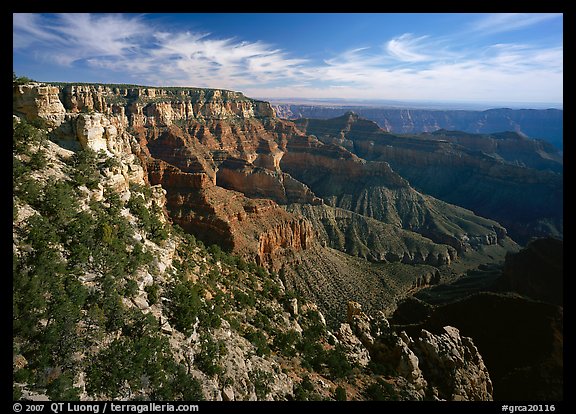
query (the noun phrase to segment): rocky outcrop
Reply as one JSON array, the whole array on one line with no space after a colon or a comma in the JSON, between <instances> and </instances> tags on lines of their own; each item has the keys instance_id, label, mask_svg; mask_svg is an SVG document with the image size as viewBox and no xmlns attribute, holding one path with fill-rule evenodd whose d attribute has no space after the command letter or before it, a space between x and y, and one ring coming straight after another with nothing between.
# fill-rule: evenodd
<instances>
[{"instance_id":1,"label":"rocky outcrop","mask_svg":"<svg viewBox=\"0 0 576 414\"><path fill-rule=\"evenodd\" d=\"M37 83L30 83L22 85L14 85L13 90L13 111L15 115L22 116L31 121L38 120L42 120L49 127L57 127L64 121L66 110L58 96L59 88L54 86Z\"/></svg>"},{"instance_id":2,"label":"rocky outcrop","mask_svg":"<svg viewBox=\"0 0 576 414\"><path fill-rule=\"evenodd\" d=\"M213 338L226 344L226 350L221 362L223 370L221 377L227 379L226 383L217 379L201 376L206 396L216 396L215 400L226 401L258 401L269 400L273 401L284 400L286 396L293 394L294 385L292 378L280 370L279 364L269 358L264 358L254 354L254 346L247 340L232 329L227 321L223 321L221 328L215 330ZM264 388L265 392L257 388Z\"/></svg>"},{"instance_id":3,"label":"rocky outcrop","mask_svg":"<svg viewBox=\"0 0 576 414\"><path fill-rule=\"evenodd\" d=\"M353 333L367 350L372 361L385 367L408 381L422 398L449 400L483 401L492 400L492 385L488 371L477 348L471 338L461 336L457 328L445 325L443 334L437 336L423 329L415 340L402 331L398 334L392 330L388 322L381 312L374 319L363 313L359 304L355 302L349 302L347 314L348 325ZM347 333L347 325L343 324L339 330ZM348 334L346 343L353 343Z\"/></svg>"},{"instance_id":4,"label":"rocky outcrop","mask_svg":"<svg viewBox=\"0 0 576 414\"><path fill-rule=\"evenodd\" d=\"M335 331L335 335L341 345L342 345L346 352L347 358L353 363L365 367L370 363L370 355L367 349L357 337L353 333L349 324L347 322L340 325L337 331Z\"/></svg>"},{"instance_id":5,"label":"rocky outcrop","mask_svg":"<svg viewBox=\"0 0 576 414\"><path fill-rule=\"evenodd\" d=\"M112 152L112 146L118 136L118 130L110 121L106 116L100 113L96 113L89 115L85 114L79 115L76 119L75 128L77 132L77 138L83 148L90 148L96 152L102 150L108 152Z\"/></svg>"},{"instance_id":6,"label":"rocky outcrop","mask_svg":"<svg viewBox=\"0 0 576 414\"><path fill-rule=\"evenodd\" d=\"M288 174L264 168L257 167L243 160L228 158L218 166L218 171L216 179L217 185L240 192L251 198L269 198L280 204L296 203L309 204L321 204L322 200L314 195L314 193L304 184L294 179Z\"/></svg>"},{"instance_id":7,"label":"rocky outcrop","mask_svg":"<svg viewBox=\"0 0 576 414\"><path fill-rule=\"evenodd\" d=\"M458 329L450 326L444 326L442 335L434 335L424 329L418 338L414 341L413 348L419 358L421 370L429 382L433 384L433 393L439 398L457 401L483 401L492 400L493 387L488 371L477 348L470 337L461 337Z\"/></svg>"}]
</instances>

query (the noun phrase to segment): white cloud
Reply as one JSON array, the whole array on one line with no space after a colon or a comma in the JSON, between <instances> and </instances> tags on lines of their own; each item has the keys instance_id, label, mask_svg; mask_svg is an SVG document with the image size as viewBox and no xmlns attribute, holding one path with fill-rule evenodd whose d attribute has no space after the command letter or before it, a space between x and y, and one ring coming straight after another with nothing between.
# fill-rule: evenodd
<instances>
[{"instance_id":1,"label":"white cloud","mask_svg":"<svg viewBox=\"0 0 576 414\"><path fill-rule=\"evenodd\" d=\"M562 101L563 72L563 46L543 48L528 44L500 43L466 49L460 37L457 50L449 37L438 38L404 33L391 39L381 47L365 47L348 50L319 62L313 62L297 57L264 42L248 42L232 38L216 38L212 34L173 30L168 32L165 27L155 27L141 16L111 15L65 14L51 16L27 14L14 14L14 53L21 51L36 56L44 61L84 69L94 68L122 74L124 82L133 81L140 84L208 87L241 90L252 96L287 97L362 97L378 99L500 100L506 96L511 101ZM476 24L475 30L495 30L502 25L509 27L523 27L552 18L548 15L497 15L484 18Z\"/></svg>"},{"instance_id":2,"label":"white cloud","mask_svg":"<svg viewBox=\"0 0 576 414\"><path fill-rule=\"evenodd\" d=\"M14 49L19 49L28 47L37 42L59 42L61 39L56 35L51 33L41 26L40 15L24 13L15 13L13 16L13 45Z\"/></svg>"},{"instance_id":3,"label":"white cloud","mask_svg":"<svg viewBox=\"0 0 576 414\"><path fill-rule=\"evenodd\" d=\"M37 54L47 61L51 60L63 65L70 65L75 61L96 56L109 56L124 57L128 53L137 51L140 42L146 38L149 29L138 17L128 18L122 15L60 14L50 18L42 15L20 14L15 13L13 17L14 29L13 46L16 51L25 48L33 48Z\"/></svg>"},{"instance_id":4,"label":"white cloud","mask_svg":"<svg viewBox=\"0 0 576 414\"><path fill-rule=\"evenodd\" d=\"M561 102L563 98L562 48L544 49L533 48L528 45L500 44L484 48L474 53L463 52L459 54L450 52L450 59L430 57L426 63L408 66L402 65L390 65L388 56L370 54L368 49L358 49L345 52L325 62L327 66L314 68L317 78L329 81L331 87L319 88L310 83L307 87L274 89L266 88L253 89L249 92L257 96L284 97L298 96L312 98L321 98L351 96L374 99L416 99L439 100L500 101L540 101L544 99L550 102Z\"/></svg>"},{"instance_id":5,"label":"white cloud","mask_svg":"<svg viewBox=\"0 0 576 414\"><path fill-rule=\"evenodd\" d=\"M419 62L429 60L433 57L421 52L423 48L423 41L427 39L429 36L414 37L414 34L406 33L391 40L386 44L386 49L391 56L401 61L408 62Z\"/></svg>"},{"instance_id":6,"label":"white cloud","mask_svg":"<svg viewBox=\"0 0 576 414\"><path fill-rule=\"evenodd\" d=\"M548 20L557 18L562 16L562 14L556 13L499 13L497 14L492 14L482 18L474 23L472 26L472 30L491 34L496 33L516 30L528 27Z\"/></svg>"}]
</instances>

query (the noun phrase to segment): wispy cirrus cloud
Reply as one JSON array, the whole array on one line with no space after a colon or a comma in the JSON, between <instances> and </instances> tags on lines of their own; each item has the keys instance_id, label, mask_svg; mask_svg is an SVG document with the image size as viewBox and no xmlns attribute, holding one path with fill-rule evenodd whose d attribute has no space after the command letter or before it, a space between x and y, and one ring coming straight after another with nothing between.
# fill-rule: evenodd
<instances>
[{"instance_id":1,"label":"wispy cirrus cloud","mask_svg":"<svg viewBox=\"0 0 576 414\"><path fill-rule=\"evenodd\" d=\"M44 60L67 66L81 62L89 66L120 72L127 71L133 76L149 82L164 84L189 84L194 81L197 86L238 88L248 84L260 83L303 76L299 68L306 60L287 57L286 53L265 43L240 41L232 38L214 39L209 33L167 32L143 22L141 16L131 17L120 15L65 14L50 16L23 14L14 14L14 50L24 49L31 50Z\"/></svg>"},{"instance_id":2,"label":"wispy cirrus cloud","mask_svg":"<svg viewBox=\"0 0 576 414\"><path fill-rule=\"evenodd\" d=\"M15 50L23 48L30 48L37 54L47 61L51 60L61 64L69 65L79 60L96 56L111 56L122 57L132 53L137 53L143 39L147 39L148 27L139 17L127 18L121 15L96 15L79 13L81 14L60 14L52 16L29 14L13 14L13 46Z\"/></svg>"},{"instance_id":3,"label":"wispy cirrus cloud","mask_svg":"<svg viewBox=\"0 0 576 414\"><path fill-rule=\"evenodd\" d=\"M509 96L511 100L538 101L541 96L549 96L551 101L562 101L563 69L563 47L541 48L522 44L494 44L479 49L455 51L444 51L437 56L430 55L426 60L418 58L417 65L405 65L405 59L396 64L390 64L390 55L387 50L375 53L378 49L365 48L350 50L325 61L325 66L314 68L316 78L328 83L329 87L319 88L312 84L291 93L310 98L352 94L374 99L383 96L413 99L478 100L502 100L502 96ZM282 96L288 89L280 91L261 89L257 92L262 96Z\"/></svg>"},{"instance_id":4,"label":"wispy cirrus cloud","mask_svg":"<svg viewBox=\"0 0 576 414\"><path fill-rule=\"evenodd\" d=\"M562 17L562 14L558 13L500 13L496 14L490 14L478 20L472 24L471 29L477 32L482 32L491 34L522 29L541 23L545 21Z\"/></svg>"},{"instance_id":5,"label":"wispy cirrus cloud","mask_svg":"<svg viewBox=\"0 0 576 414\"><path fill-rule=\"evenodd\" d=\"M441 37L425 34L403 33L392 37L383 43L341 51L323 59L302 58L262 41L244 41L240 39L156 26L143 15L104 14L60 14L56 15L14 14L14 52L33 56L37 61L98 73L116 73L123 83L130 82L141 84L208 87L241 90L252 96L283 97L291 96L312 97L346 97L463 100L501 100L503 96L510 96L510 100L537 100L561 101L563 80L563 49L561 43L547 47L527 43L486 42L482 45L467 45L466 38L447 35ZM528 27L558 16L554 15L528 15L507 14L485 16L473 23L472 30L483 31Z\"/></svg>"},{"instance_id":6,"label":"wispy cirrus cloud","mask_svg":"<svg viewBox=\"0 0 576 414\"><path fill-rule=\"evenodd\" d=\"M388 41L386 45L386 49L390 56L401 61L408 62L419 62L434 59L430 54L422 52L425 47L425 42L430 36L423 36L417 37L410 33L406 33Z\"/></svg>"}]
</instances>

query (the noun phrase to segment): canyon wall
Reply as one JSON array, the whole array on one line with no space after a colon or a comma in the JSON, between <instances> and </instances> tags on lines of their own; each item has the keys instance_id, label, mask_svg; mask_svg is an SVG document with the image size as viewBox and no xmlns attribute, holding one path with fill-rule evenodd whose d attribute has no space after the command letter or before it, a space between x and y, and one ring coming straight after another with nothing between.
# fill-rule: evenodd
<instances>
[{"instance_id":1,"label":"canyon wall","mask_svg":"<svg viewBox=\"0 0 576 414\"><path fill-rule=\"evenodd\" d=\"M279 117L292 120L303 118L329 119L341 116L347 112L352 111L364 118L375 122L383 129L391 133L406 134L417 134L425 132L432 132L442 129L463 131L471 133L484 134L506 131L514 131L528 137L542 139L552 144L561 150L563 146L563 110L555 109L521 109L495 108L482 111L462 110L438 110L416 109L384 108L365 106L346 106L275 104L274 108Z\"/></svg>"}]
</instances>

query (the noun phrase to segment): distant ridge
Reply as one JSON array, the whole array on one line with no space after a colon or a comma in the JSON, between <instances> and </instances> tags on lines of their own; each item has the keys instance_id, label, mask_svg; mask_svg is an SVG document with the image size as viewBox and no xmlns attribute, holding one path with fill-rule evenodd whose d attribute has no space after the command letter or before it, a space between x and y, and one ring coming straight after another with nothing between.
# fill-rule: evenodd
<instances>
[{"instance_id":1,"label":"distant ridge","mask_svg":"<svg viewBox=\"0 0 576 414\"><path fill-rule=\"evenodd\" d=\"M352 111L362 117L375 122L382 128L392 133L410 133L433 132L440 129L455 130L473 133L490 133L506 131L513 131L524 134L528 137L542 139L563 150L563 110L557 109L519 109L501 108L482 110L452 110L389 108L369 106L343 106L279 104L271 103L279 117L292 120L302 118L331 119Z\"/></svg>"}]
</instances>

